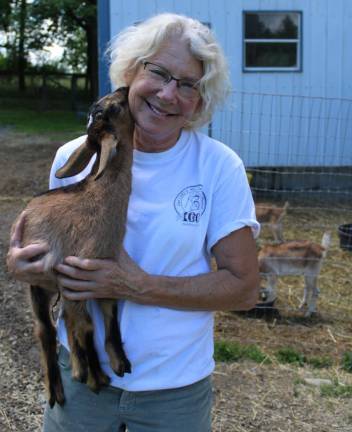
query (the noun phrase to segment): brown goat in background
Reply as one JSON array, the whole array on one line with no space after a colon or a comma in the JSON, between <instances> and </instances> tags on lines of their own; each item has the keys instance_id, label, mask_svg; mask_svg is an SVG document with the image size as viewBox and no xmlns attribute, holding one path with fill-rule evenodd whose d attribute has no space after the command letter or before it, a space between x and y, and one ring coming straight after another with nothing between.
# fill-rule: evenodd
<instances>
[{"instance_id":1,"label":"brown goat in background","mask_svg":"<svg viewBox=\"0 0 352 432\"><path fill-rule=\"evenodd\" d=\"M48 400L51 407L57 402L61 405L65 402L63 387L57 360L56 331L50 316L50 306L52 297L59 291L53 269L57 264L62 263L66 256L73 255L83 258L106 258L115 259L118 255L124 238L128 203L131 187L131 169L133 154L133 123L128 105L128 89L120 89L102 98L93 107L86 141L74 151L64 166L57 171L56 176L62 178L76 175L86 167L94 154L98 155L91 172L87 178L77 184L52 190L33 199L25 209L25 222L23 240L23 245L41 242L46 242L49 246L49 252L44 256L46 271L53 281L50 287L31 286L31 300L37 328L37 333L41 346ZM94 344L93 324L87 310L85 301L70 301L63 298L62 311L66 326L71 353L72 377L85 383L95 392L109 383L109 379L101 368ZM131 366L123 350L117 318L117 300L97 300L103 312L106 335L105 347L110 359L112 369L118 376L123 376L125 372L131 372Z\"/></svg>"},{"instance_id":2,"label":"brown goat in background","mask_svg":"<svg viewBox=\"0 0 352 432\"><path fill-rule=\"evenodd\" d=\"M283 231L283 227L282 223L283 219L286 214L289 204L287 200L283 207L278 207L272 204L268 203L255 203L256 217L259 223L263 226L267 226L271 231L276 242L284 242Z\"/></svg>"}]
</instances>

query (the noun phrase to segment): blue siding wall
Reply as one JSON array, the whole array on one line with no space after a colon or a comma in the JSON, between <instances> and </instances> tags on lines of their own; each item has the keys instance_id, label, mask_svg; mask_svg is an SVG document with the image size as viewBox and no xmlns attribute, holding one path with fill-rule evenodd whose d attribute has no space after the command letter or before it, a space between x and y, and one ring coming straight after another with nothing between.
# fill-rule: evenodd
<instances>
[{"instance_id":1,"label":"blue siding wall","mask_svg":"<svg viewBox=\"0 0 352 432\"><path fill-rule=\"evenodd\" d=\"M105 50L107 40L125 27L160 12L174 12L192 16L211 25L229 61L234 91L226 107L214 115L211 134L236 150L248 166L323 165L352 165L352 20L352 0L346 0L155 0L99 0L99 7L99 33L101 52ZM258 72L244 73L242 62L242 23L243 11L302 11L302 70L298 72ZM108 91L106 66L101 65L100 76L100 90L102 94Z\"/></svg>"},{"instance_id":2,"label":"blue siding wall","mask_svg":"<svg viewBox=\"0 0 352 432\"><path fill-rule=\"evenodd\" d=\"M108 62L105 53L108 43L111 37L110 20L110 0L98 0L98 40L99 72L98 70L99 82L99 95L102 96L110 91L110 86L108 74Z\"/></svg>"}]
</instances>

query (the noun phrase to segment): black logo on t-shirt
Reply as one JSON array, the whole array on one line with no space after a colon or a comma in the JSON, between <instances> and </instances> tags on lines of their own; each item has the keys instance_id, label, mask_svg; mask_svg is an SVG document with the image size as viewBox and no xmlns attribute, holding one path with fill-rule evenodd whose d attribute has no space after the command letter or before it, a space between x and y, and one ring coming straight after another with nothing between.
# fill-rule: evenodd
<instances>
[{"instance_id":1,"label":"black logo on t-shirt","mask_svg":"<svg viewBox=\"0 0 352 432\"><path fill-rule=\"evenodd\" d=\"M200 219L206 208L206 197L203 191L203 185L196 185L194 186L190 186L182 190L176 197L174 201L174 207L177 213L180 217L184 223L191 224L198 224L200 221Z\"/></svg>"}]
</instances>

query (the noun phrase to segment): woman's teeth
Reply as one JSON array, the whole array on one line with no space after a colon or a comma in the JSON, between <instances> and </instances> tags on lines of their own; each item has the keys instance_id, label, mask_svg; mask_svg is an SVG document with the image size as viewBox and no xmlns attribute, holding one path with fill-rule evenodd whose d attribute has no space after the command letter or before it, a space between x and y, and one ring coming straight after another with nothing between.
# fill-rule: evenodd
<instances>
[{"instance_id":1,"label":"woman's teeth","mask_svg":"<svg viewBox=\"0 0 352 432\"><path fill-rule=\"evenodd\" d=\"M147 103L148 106L156 115L161 116L168 116L173 115L173 114L163 111L160 110L148 102Z\"/></svg>"}]
</instances>

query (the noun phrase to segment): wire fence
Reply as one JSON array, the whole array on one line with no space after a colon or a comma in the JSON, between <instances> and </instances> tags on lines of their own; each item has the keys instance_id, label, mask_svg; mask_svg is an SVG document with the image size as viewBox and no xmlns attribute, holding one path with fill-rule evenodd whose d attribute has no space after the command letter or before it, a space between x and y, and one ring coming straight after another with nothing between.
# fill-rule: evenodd
<instances>
[{"instance_id":1,"label":"wire fence","mask_svg":"<svg viewBox=\"0 0 352 432\"><path fill-rule=\"evenodd\" d=\"M351 319L352 315L352 126L352 100L345 99L274 94L268 94L234 91L225 109L215 115L209 129L211 136L227 144L235 150L244 161L256 204L267 207L262 218L262 230L258 240L258 248L277 243L277 268L262 274L262 287L268 287L267 276L277 275L276 290L280 312L290 314L300 313L307 314L307 310L298 311L303 296L305 284L312 284L312 277L306 279L312 245L319 248L324 232L330 232L331 241L318 273L315 283L319 296L317 312L335 319ZM295 258L285 253L285 249L296 252ZM281 230L281 237L274 234L277 229ZM269 301L268 309L276 306ZM304 245L297 240L309 242ZM285 201L288 207L283 211ZM265 301L258 304L265 307Z\"/></svg>"},{"instance_id":2,"label":"wire fence","mask_svg":"<svg viewBox=\"0 0 352 432\"><path fill-rule=\"evenodd\" d=\"M231 95L225 109L218 113L213 120L212 132L214 137L226 142L240 154L248 167L268 167L272 166L289 167L313 167L352 166L352 100L343 99L289 95L254 93L234 91Z\"/></svg>"},{"instance_id":3,"label":"wire fence","mask_svg":"<svg viewBox=\"0 0 352 432\"><path fill-rule=\"evenodd\" d=\"M27 72L25 76L25 84L26 90L21 92L18 88L18 77L12 72L0 71L0 101L3 107L28 108L45 111L54 109L69 110L77 112L84 111L85 116L91 102L89 94L88 80L87 75L83 74L48 72Z\"/></svg>"}]
</instances>

